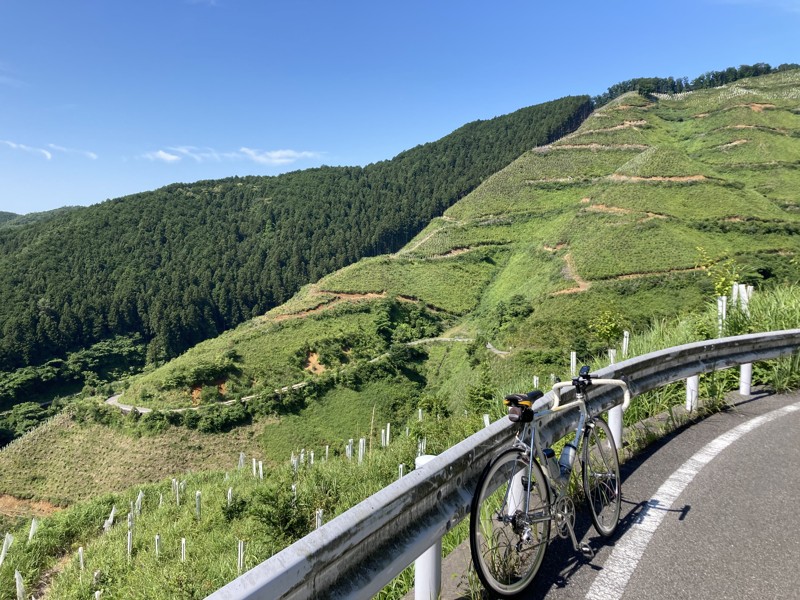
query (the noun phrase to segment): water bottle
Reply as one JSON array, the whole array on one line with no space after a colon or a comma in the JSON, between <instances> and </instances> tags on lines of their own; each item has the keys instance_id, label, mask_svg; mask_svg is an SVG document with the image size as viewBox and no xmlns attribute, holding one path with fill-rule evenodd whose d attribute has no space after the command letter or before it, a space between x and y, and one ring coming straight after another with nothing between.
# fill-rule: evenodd
<instances>
[{"instance_id":1,"label":"water bottle","mask_svg":"<svg viewBox=\"0 0 800 600\"><path fill-rule=\"evenodd\" d=\"M550 448L543 449L543 454L545 458L546 465L549 475L552 480L557 480L560 476L560 467L558 462L556 459L554 450Z\"/></svg>"},{"instance_id":2,"label":"water bottle","mask_svg":"<svg viewBox=\"0 0 800 600\"><path fill-rule=\"evenodd\" d=\"M566 480L569 478L577 449L576 446L570 443L565 445L561 452L559 462L561 479Z\"/></svg>"}]
</instances>

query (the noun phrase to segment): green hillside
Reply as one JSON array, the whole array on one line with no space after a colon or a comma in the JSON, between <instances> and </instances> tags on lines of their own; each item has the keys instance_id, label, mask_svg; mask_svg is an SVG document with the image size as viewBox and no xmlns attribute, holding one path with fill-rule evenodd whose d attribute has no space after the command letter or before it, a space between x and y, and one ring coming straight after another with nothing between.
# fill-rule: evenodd
<instances>
[{"instance_id":1,"label":"green hillside","mask_svg":"<svg viewBox=\"0 0 800 600\"><path fill-rule=\"evenodd\" d=\"M291 299L212 339L205 340L165 364L114 384L122 402L154 411L124 416L99 396L73 403L66 413L0 451L0 494L64 505L105 493L121 494L78 505L84 514L105 513L113 502L125 507L137 494L132 485L146 485L151 511L159 493L169 494L169 479L192 469L220 472L180 476L213 497L214 516L208 524L192 522L192 506L165 510L172 522L148 513L142 524L148 536L169 530L172 542L184 531L222 531L230 546L238 535L253 540L252 563L310 528L313 508L340 512L353 500L342 491L346 480L366 492L379 478L359 477L344 460L328 471L307 468L294 480L288 461L291 454L342 457L348 440L366 438L374 449L370 455L384 483L397 477L397 463L411 464L418 439L452 440L480 426L480 414L496 407L499 394L530 388L532 376L567 375L571 349L584 361L617 343L623 327L637 338L658 319L692 315L704 310L722 275L766 289L800 281L800 184L800 71L792 70L729 83L723 87L670 94L629 92L603 103L573 133L529 149L426 224L398 250L362 259L302 287ZM160 569L142 540L136 565L156 572L141 589L180 588L189 597L201 597L212 587L196 573L208 572L215 581L235 576L235 566L213 566L198 558L189 568ZM224 472L233 471L239 452L261 459L276 483L240 482L240 472L229 477L244 488L236 509L223 508ZM298 496L308 510L291 531L275 531L276 514L258 506L294 506L285 485L292 481L310 486ZM99 539L82 529L63 543L71 556L78 542L89 544L123 564L122 529ZM88 592L72 561L55 588L67 595ZM707 317L686 319L680 334L699 339L717 334ZM384 453L376 451L387 422L397 442ZM109 559L106 568L129 585L134 575ZM800 320L795 297L786 324ZM117 340L114 352L125 352L125 340ZM222 552L209 541L208 553ZM420 407L427 419L415 420Z\"/></svg>"},{"instance_id":2,"label":"green hillside","mask_svg":"<svg viewBox=\"0 0 800 600\"><path fill-rule=\"evenodd\" d=\"M43 399L95 386L101 375L91 364L77 370L68 365L71 353L88 350L121 337L141 346L148 364L160 364L192 346L287 301L303 285L363 257L398 250L434 217L529 148L551 141L576 128L591 109L590 99L585 96L547 102L492 119L472 122L437 141L415 147L388 160L361 167L323 167L271 177L246 177L175 185L91 206L15 218L0 230L0 410L37 395ZM121 363L119 356L102 356L101 361Z\"/></svg>"}]
</instances>

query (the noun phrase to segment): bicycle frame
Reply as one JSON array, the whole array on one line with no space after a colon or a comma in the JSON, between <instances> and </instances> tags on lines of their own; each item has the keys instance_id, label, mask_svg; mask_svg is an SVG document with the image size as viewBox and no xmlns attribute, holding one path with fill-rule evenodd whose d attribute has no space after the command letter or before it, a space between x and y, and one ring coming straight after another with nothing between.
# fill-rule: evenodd
<instances>
[{"instance_id":1,"label":"bicycle frame","mask_svg":"<svg viewBox=\"0 0 800 600\"><path fill-rule=\"evenodd\" d=\"M587 396L586 391L587 385L574 385L576 380L570 382L559 382L553 385L554 401L550 409L542 409L535 412L532 421L525 424L514 445L524 451L528 457L527 476L527 487L525 497L524 514L530 514L530 502L532 480L531 473L533 460L538 461L548 486L549 505L551 510L549 515L531 519L531 523L557 519L558 515L552 510L569 493L569 484L576 459L581 453L587 428L593 427L594 417L589 415L586 403ZM536 434L536 426L544 417L575 407L579 409L580 414L575 434L574 452L571 456L568 470L557 478L553 478L548 467L540 439ZM595 385L615 385L623 388L624 396L622 408L626 409L630 402L630 394L625 381L610 379L595 379L590 382ZM559 390L565 387L576 387L576 398L567 404L561 405ZM582 551L572 527L568 524L568 529L575 551ZM506 504L509 505L509 495L512 490L511 485L506 492ZM525 471L514 476L524 477Z\"/></svg>"}]
</instances>

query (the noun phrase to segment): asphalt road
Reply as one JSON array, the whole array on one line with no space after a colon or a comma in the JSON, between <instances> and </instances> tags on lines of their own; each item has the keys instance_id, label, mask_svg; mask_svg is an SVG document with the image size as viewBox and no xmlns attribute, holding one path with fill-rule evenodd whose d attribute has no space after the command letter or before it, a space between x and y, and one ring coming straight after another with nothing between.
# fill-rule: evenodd
<instances>
[{"instance_id":1,"label":"asphalt road","mask_svg":"<svg viewBox=\"0 0 800 600\"><path fill-rule=\"evenodd\" d=\"M738 400L730 409L684 427L656 443L621 467L623 499L621 521L612 539L600 538L592 527L584 507L579 507L575 532L596 549L596 556L588 561L575 554L568 540L553 540L529 598L613 600L736 599L800 598L800 393L788 395L758 396ZM461 581L459 594L443 590L443 598L466 597L467 582Z\"/></svg>"},{"instance_id":2,"label":"asphalt road","mask_svg":"<svg viewBox=\"0 0 800 600\"><path fill-rule=\"evenodd\" d=\"M760 397L738 402L733 409L715 415L675 432L623 466L623 501L620 527L611 540L600 539L584 518L579 526L598 554L589 562L575 556L570 545L559 540L548 549L547 563L531 598L573 599L578 598L636 600L658 598L737 599L800 598L800 394Z\"/></svg>"}]
</instances>

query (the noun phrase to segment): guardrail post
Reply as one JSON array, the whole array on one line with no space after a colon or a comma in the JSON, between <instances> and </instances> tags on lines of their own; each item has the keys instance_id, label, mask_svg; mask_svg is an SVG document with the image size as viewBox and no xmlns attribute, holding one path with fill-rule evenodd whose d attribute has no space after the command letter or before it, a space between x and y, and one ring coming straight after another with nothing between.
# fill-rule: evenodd
<instances>
[{"instance_id":1,"label":"guardrail post","mask_svg":"<svg viewBox=\"0 0 800 600\"><path fill-rule=\"evenodd\" d=\"M436 543L415 560L415 600L438 600L441 592L442 570L442 542L440 538ZM415 467L419 468L436 457L431 455L420 455L415 460Z\"/></svg>"},{"instance_id":2,"label":"guardrail post","mask_svg":"<svg viewBox=\"0 0 800 600\"><path fill-rule=\"evenodd\" d=\"M751 395L752 367L752 363L749 363L740 365L740 376L739 393L743 396L747 396Z\"/></svg>"},{"instance_id":3,"label":"guardrail post","mask_svg":"<svg viewBox=\"0 0 800 600\"><path fill-rule=\"evenodd\" d=\"M608 411L608 422L617 450L622 449L623 443L623 413L622 406L618 405ZM616 361L616 349L608 349L610 364L613 365Z\"/></svg>"},{"instance_id":4,"label":"guardrail post","mask_svg":"<svg viewBox=\"0 0 800 600\"><path fill-rule=\"evenodd\" d=\"M686 378L686 410L691 412L697 410L697 405L699 389L699 376L697 375Z\"/></svg>"}]
</instances>

